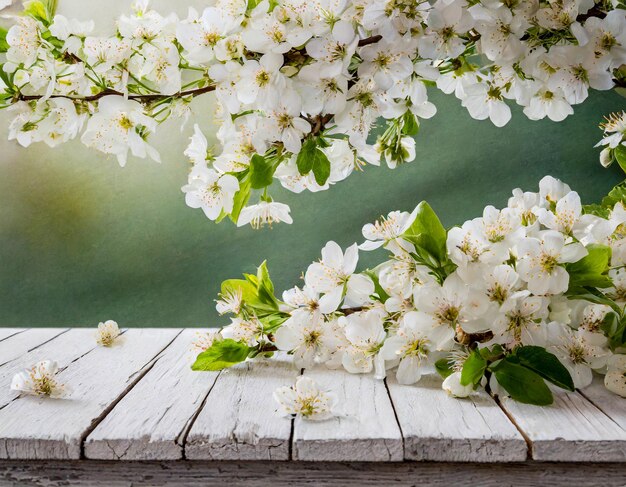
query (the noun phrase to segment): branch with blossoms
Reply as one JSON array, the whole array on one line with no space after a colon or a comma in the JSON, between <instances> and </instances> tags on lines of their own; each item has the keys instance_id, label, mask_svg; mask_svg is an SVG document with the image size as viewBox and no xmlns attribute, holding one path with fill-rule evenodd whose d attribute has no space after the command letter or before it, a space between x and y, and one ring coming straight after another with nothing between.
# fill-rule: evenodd
<instances>
[{"instance_id":1,"label":"branch with blossoms","mask_svg":"<svg viewBox=\"0 0 626 487\"><path fill-rule=\"evenodd\" d=\"M364 243L343 250L333 241L326 243L320 260L311 264L304 274L304 285L287 290L278 298L264 262L256 274L223 282L217 311L234 315L229 325L204 335L193 370L219 370L243 361L272 355L276 350L291 354L296 367L309 367L319 364L334 368L343 367L348 373L373 373L379 380L394 372L400 384L416 384L422 375L437 372L444 378L443 388L456 397L465 397L481 386L496 395L507 395L520 402L547 406L554 400L549 384L568 390L589 386L594 372L605 374L606 387L626 398L626 184L617 185L599 205L583 206L578 194L560 181L548 176L541 180L538 193L516 189L503 210L488 205L481 216L446 231L429 204L422 201L412 213L397 211L363 228ZM382 247L390 251L390 258L371 270L357 272L359 251L370 251Z\"/></svg>"},{"instance_id":2,"label":"branch with blossoms","mask_svg":"<svg viewBox=\"0 0 626 487\"><path fill-rule=\"evenodd\" d=\"M211 148L198 125L185 152L192 164L187 184L182 187L187 205L201 209L210 220L229 218L239 226L292 222L289 206L273 200L268 190L276 182L294 192L326 190L368 164L378 165L383 158L391 169L415 158L415 138L422 120L435 116L436 108L428 99L427 86L455 95L475 120L490 119L498 128L511 120L510 102L520 105L528 119L561 121L573 113L573 106L586 100L590 89L605 90L625 83L626 12L623 0L502 2L449 0L354 0L341 2L290 0L220 0L200 13L191 8L186 19L151 11L146 0L136 1L131 15L121 15L110 37L92 37L93 21L81 22L56 15L54 0L30 0L9 31L0 31L0 51L5 53L0 74L0 105L11 113L9 137L24 146L41 141L52 147L77 137L86 145L116 158L123 167L129 155L161 159L150 143L160 123L172 117L187 119L192 98L211 92L216 93L219 147ZM382 129L374 144L369 139L381 119Z\"/></svg>"}]
</instances>

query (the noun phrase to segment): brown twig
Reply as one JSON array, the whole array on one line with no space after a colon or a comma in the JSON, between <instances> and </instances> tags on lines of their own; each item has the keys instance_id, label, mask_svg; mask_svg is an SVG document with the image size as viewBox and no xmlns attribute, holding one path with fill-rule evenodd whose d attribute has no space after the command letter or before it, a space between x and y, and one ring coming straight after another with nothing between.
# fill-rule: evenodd
<instances>
[{"instance_id":1,"label":"brown twig","mask_svg":"<svg viewBox=\"0 0 626 487\"><path fill-rule=\"evenodd\" d=\"M181 98L189 96L193 97L201 95L215 90L215 85L210 85L205 87L191 90L184 91L170 95L158 94L148 94L144 95L130 94L127 97L128 99L142 102L156 101L171 98ZM111 95L126 96L122 93L111 89L106 89L96 94L84 97L74 97L62 95L53 95L49 98L66 98L71 100L84 101L88 102L97 100L105 96ZM29 101L41 99L43 95L23 95L21 93L15 96L17 101Z\"/></svg>"},{"instance_id":2,"label":"brown twig","mask_svg":"<svg viewBox=\"0 0 626 487\"><path fill-rule=\"evenodd\" d=\"M383 38L382 35L376 35L363 39L362 39L358 42L358 46L361 47L365 46L379 42Z\"/></svg>"}]
</instances>

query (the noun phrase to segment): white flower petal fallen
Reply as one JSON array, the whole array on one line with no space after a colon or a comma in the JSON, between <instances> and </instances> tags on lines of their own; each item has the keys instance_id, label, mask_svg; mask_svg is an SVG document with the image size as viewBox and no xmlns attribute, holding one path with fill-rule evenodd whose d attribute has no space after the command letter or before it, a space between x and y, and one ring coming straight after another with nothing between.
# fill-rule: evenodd
<instances>
[{"instance_id":1,"label":"white flower petal fallen","mask_svg":"<svg viewBox=\"0 0 626 487\"><path fill-rule=\"evenodd\" d=\"M49 360L44 360L34 365L30 368L16 374L13 378L11 384L11 389L27 395L48 396L54 398L58 398L62 397L68 393L68 388L57 380L56 376L58 369L57 363Z\"/></svg>"},{"instance_id":2,"label":"white flower petal fallen","mask_svg":"<svg viewBox=\"0 0 626 487\"><path fill-rule=\"evenodd\" d=\"M274 391L274 398L279 405L279 413L285 416L293 417L300 417L306 420L317 421L325 420L331 418L334 414L333 410L336 400L333 395L320 389L317 383L310 378L301 376L296 381L294 385L281 387Z\"/></svg>"},{"instance_id":3,"label":"white flower petal fallen","mask_svg":"<svg viewBox=\"0 0 626 487\"><path fill-rule=\"evenodd\" d=\"M112 320L107 320L109 321L99 323L96 333L96 341L99 345L107 347L112 346L121 334L118 324Z\"/></svg>"}]
</instances>

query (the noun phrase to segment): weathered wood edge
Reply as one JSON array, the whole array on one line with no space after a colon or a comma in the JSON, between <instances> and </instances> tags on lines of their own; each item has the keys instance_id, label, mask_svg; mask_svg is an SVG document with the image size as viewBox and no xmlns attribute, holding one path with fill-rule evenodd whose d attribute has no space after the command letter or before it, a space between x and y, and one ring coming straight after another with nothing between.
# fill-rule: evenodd
<instances>
[{"instance_id":1,"label":"weathered wood edge","mask_svg":"<svg viewBox=\"0 0 626 487\"><path fill-rule=\"evenodd\" d=\"M626 431L580 392L570 392L556 391L554 404L550 406L534 406L516 402L509 397L499 398L498 403L525 438L529 445L530 458L538 462L580 462L584 463L597 462L626 462Z\"/></svg>"},{"instance_id":2,"label":"weathered wood edge","mask_svg":"<svg viewBox=\"0 0 626 487\"><path fill-rule=\"evenodd\" d=\"M349 374L342 370L331 370L325 367L315 367L304 370L304 376L309 377L316 381L321 389L332 391L337 400L337 416L325 421L307 421L300 418L295 419L292 432L292 459L304 461L402 461L404 457L404 448L402 435L388 391L384 382L375 378L371 375L357 374ZM367 397L367 402L356 399Z\"/></svg>"},{"instance_id":3,"label":"weathered wood edge","mask_svg":"<svg viewBox=\"0 0 626 487\"><path fill-rule=\"evenodd\" d=\"M540 485L544 487L561 486L570 483L579 487L596 486L615 487L624 485L624 465L612 463L549 463L531 462L486 464L480 463L406 462L377 462L365 463L343 462L211 461L130 462L80 460L72 461L0 461L0 487L25 485L53 487L95 486L124 487L175 485L195 486L220 485L254 487L284 487L296 485L321 486L338 485L355 487L389 485L399 486L472 487L500 487L508 485Z\"/></svg>"},{"instance_id":4,"label":"weathered wood edge","mask_svg":"<svg viewBox=\"0 0 626 487\"><path fill-rule=\"evenodd\" d=\"M293 384L300 371L281 353L271 359L247 362L222 371L208 395L205 403L189 430L184 446L185 458L196 460L235 460L239 461L276 460L289 460L291 456L293 429L293 420L278 416L272 393L278 387Z\"/></svg>"},{"instance_id":5,"label":"weathered wood edge","mask_svg":"<svg viewBox=\"0 0 626 487\"><path fill-rule=\"evenodd\" d=\"M401 429L404 441L404 459L412 461L465 462L516 462L525 461L528 457L528 445L516 426L493 398L484 392L479 392L467 398L461 399L451 397L441 389L441 379L434 375L426 375L414 386L399 385L393 376L386 378L387 389Z\"/></svg>"},{"instance_id":6,"label":"weathered wood edge","mask_svg":"<svg viewBox=\"0 0 626 487\"><path fill-rule=\"evenodd\" d=\"M195 330L191 329L183 329L181 333L166 347L154 361L154 365L98 424L84 442L84 456L89 459L104 460L142 461L147 460L177 460L183 458L183 442L192 424L204 405L207 398L220 372L193 372L184 358L190 358L189 352Z\"/></svg>"},{"instance_id":7,"label":"weathered wood edge","mask_svg":"<svg viewBox=\"0 0 626 487\"><path fill-rule=\"evenodd\" d=\"M37 437L0 436L0 458L31 459L76 459L85 458L83 449L85 439L118 402L123 397L137 384L150 369L154 362L182 330L167 328L159 331L166 332L173 336L161 339L162 345L156 341L153 345L155 349L151 356L151 350L145 351L147 357L128 370L129 375L126 379L125 387L117 392L111 394L110 398L99 398L107 402L97 405L99 410L97 415L93 416L82 431L69 432L47 438ZM70 365L61 372L61 381L69 374L77 375L77 361L73 361ZM29 396L25 396L20 400L27 401L31 409L36 409L36 404L46 399ZM11 412L9 408L18 409L16 401L12 401L7 407L2 409L0 414L7 415ZM46 404L47 414L51 415L53 410L57 405L57 401L62 401L67 399L60 399ZM93 352L81 355L80 360L94 360ZM2 424L8 428L16 428L17 422ZM88 376L84 377L90 379L84 384L91 385L97 383ZM97 347L92 350L99 350L103 355L109 352ZM85 390L77 390L76 395L83 394ZM67 382L72 385L71 379ZM78 375L79 380L84 379ZM103 372L104 368L98 371ZM73 400L74 396L69 397Z\"/></svg>"}]
</instances>

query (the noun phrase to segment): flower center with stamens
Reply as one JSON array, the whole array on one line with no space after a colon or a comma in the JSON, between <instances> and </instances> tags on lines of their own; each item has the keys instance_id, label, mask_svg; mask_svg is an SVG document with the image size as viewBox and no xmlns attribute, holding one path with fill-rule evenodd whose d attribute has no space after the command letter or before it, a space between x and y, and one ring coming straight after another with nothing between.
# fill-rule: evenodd
<instances>
[{"instance_id":1,"label":"flower center with stamens","mask_svg":"<svg viewBox=\"0 0 626 487\"><path fill-rule=\"evenodd\" d=\"M121 127L125 130L129 130L129 129L133 128L133 124L126 114L122 114L119 119L118 122L120 126Z\"/></svg>"},{"instance_id":2,"label":"flower center with stamens","mask_svg":"<svg viewBox=\"0 0 626 487\"><path fill-rule=\"evenodd\" d=\"M317 345L321 337L321 333L316 330L314 330L310 332L304 337L304 342L307 347L312 347Z\"/></svg>"},{"instance_id":3,"label":"flower center with stamens","mask_svg":"<svg viewBox=\"0 0 626 487\"><path fill-rule=\"evenodd\" d=\"M428 347L429 341L426 339L420 338L404 346L400 351L401 356L405 357L410 356L416 357L420 359L427 357L429 351Z\"/></svg>"},{"instance_id":4,"label":"flower center with stamens","mask_svg":"<svg viewBox=\"0 0 626 487\"><path fill-rule=\"evenodd\" d=\"M291 115L287 113L281 113L277 118L277 123L280 129L286 129L292 126L294 117Z\"/></svg>"},{"instance_id":5,"label":"flower center with stamens","mask_svg":"<svg viewBox=\"0 0 626 487\"><path fill-rule=\"evenodd\" d=\"M270 76L268 72L264 70L260 70L256 75L255 79L258 86L262 87L266 86L269 82L270 80Z\"/></svg>"},{"instance_id":6,"label":"flower center with stamens","mask_svg":"<svg viewBox=\"0 0 626 487\"><path fill-rule=\"evenodd\" d=\"M460 314L460 308L455 306L449 305L440 308L436 315L438 319L442 324L444 323L450 325L454 325L458 319Z\"/></svg>"},{"instance_id":7,"label":"flower center with stamens","mask_svg":"<svg viewBox=\"0 0 626 487\"><path fill-rule=\"evenodd\" d=\"M543 271L550 274L555 270L558 265L558 261L556 257L547 253L543 253L540 258L540 265Z\"/></svg>"},{"instance_id":8,"label":"flower center with stamens","mask_svg":"<svg viewBox=\"0 0 626 487\"><path fill-rule=\"evenodd\" d=\"M508 296L508 290L500 285L497 282L494 286L488 289L488 294L491 301L494 301L501 305L507 298Z\"/></svg>"},{"instance_id":9,"label":"flower center with stamens","mask_svg":"<svg viewBox=\"0 0 626 487\"><path fill-rule=\"evenodd\" d=\"M455 38L455 32L453 27L451 26L447 26L440 30L439 33L443 40L446 42L450 41L454 36Z\"/></svg>"},{"instance_id":10,"label":"flower center with stamens","mask_svg":"<svg viewBox=\"0 0 626 487\"><path fill-rule=\"evenodd\" d=\"M581 364L586 363L586 351L583 345L577 343L573 343L568 348L568 353L570 358L574 364Z\"/></svg>"},{"instance_id":11,"label":"flower center with stamens","mask_svg":"<svg viewBox=\"0 0 626 487\"><path fill-rule=\"evenodd\" d=\"M205 43L210 46L215 46L220 39L220 35L215 32L207 32L205 36Z\"/></svg>"}]
</instances>

